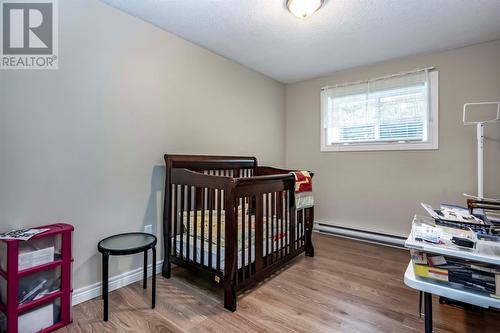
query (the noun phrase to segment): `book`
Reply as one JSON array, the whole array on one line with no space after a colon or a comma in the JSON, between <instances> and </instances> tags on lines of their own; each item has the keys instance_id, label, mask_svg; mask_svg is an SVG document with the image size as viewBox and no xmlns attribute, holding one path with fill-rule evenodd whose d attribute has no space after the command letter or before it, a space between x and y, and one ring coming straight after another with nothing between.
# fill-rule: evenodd
<instances>
[{"instance_id":1,"label":"book","mask_svg":"<svg viewBox=\"0 0 500 333\"><path fill-rule=\"evenodd\" d=\"M417 276L423 277L445 282L448 282L448 270L439 268L432 267L424 265L414 264L414 271Z\"/></svg>"}]
</instances>

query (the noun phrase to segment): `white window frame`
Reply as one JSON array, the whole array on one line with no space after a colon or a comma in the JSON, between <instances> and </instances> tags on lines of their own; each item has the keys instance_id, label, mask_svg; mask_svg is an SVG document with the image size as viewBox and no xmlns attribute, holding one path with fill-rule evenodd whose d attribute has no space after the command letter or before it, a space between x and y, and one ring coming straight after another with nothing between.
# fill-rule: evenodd
<instances>
[{"instance_id":1,"label":"white window frame","mask_svg":"<svg viewBox=\"0 0 500 333\"><path fill-rule=\"evenodd\" d=\"M321 89L321 121L320 125L321 137L321 152L357 151L377 151L400 150L434 150L439 149L439 73L436 69L429 72L429 105L428 134L428 140L424 142L420 141L410 142L412 141L400 142L376 142L372 143L368 142L352 143L327 144L326 140L327 136L327 130L324 125L326 109L325 96L324 92L326 87Z\"/></svg>"}]
</instances>

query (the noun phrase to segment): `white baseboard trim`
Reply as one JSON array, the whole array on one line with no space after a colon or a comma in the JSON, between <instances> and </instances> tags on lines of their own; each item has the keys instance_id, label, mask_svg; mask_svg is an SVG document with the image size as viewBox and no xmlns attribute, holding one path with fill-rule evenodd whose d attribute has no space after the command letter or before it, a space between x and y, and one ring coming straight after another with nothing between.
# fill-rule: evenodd
<instances>
[{"instance_id":1,"label":"white baseboard trim","mask_svg":"<svg viewBox=\"0 0 500 333\"><path fill-rule=\"evenodd\" d=\"M401 248L403 247L406 239L402 237L367 231L342 227L335 226L322 223L315 222L313 230L320 233L324 234L331 235L363 241L373 243Z\"/></svg>"},{"instance_id":2,"label":"white baseboard trim","mask_svg":"<svg viewBox=\"0 0 500 333\"><path fill-rule=\"evenodd\" d=\"M109 291L112 291L121 288L138 281L142 280L143 276L143 268L141 267L136 269L129 271L113 277L109 279L109 283L108 285ZM101 296L102 284L100 281L91 285L80 288L73 291L72 301L72 305L76 305L83 302L90 300L97 297ZM156 261L156 271L158 274L161 273L162 265L163 261ZM148 277L152 276L152 264L148 264Z\"/></svg>"}]
</instances>

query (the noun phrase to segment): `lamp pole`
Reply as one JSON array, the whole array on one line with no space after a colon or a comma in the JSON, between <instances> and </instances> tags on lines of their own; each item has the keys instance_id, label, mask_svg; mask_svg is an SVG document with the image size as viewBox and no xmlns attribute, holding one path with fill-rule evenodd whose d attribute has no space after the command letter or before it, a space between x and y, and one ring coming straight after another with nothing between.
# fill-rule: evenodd
<instances>
[{"instance_id":1,"label":"lamp pole","mask_svg":"<svg viewBox=\"0 0 500 333\"><path fill-rule=\"evenodd\" d=\"M484 123L478 121L477 126L477 155L478 161L477 165L478 171L478 180L477 178L478 183L477 187L478 193L478 197L483 200L484 196Z\"/></svg>"}]
</instances>

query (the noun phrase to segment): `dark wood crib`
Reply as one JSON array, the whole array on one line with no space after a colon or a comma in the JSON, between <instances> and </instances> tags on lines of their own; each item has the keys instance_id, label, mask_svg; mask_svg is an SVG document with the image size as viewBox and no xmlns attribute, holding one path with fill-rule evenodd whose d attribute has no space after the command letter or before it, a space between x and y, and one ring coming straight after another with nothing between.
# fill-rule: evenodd
<instances>
[{"instance_id":1,"label":"dark wood crib","mask_svg":"<svg viewBox=\"0 0 500 333\"><path fill-rule=\"evenodd\" d=\"M163 226L165 253L162 274L169 279L171 274L171 263L196 271L205 273L213 282L224 285L224 308L235 312L237 303L236 292L264 278L303 252L308 256L314 256L314 250L311 238L313 223L313 208L295 210L294 176L287 170L258 166L256 157L211 156L191 155L165 155L166 173Z\"/></svg>"}]
</instances>

